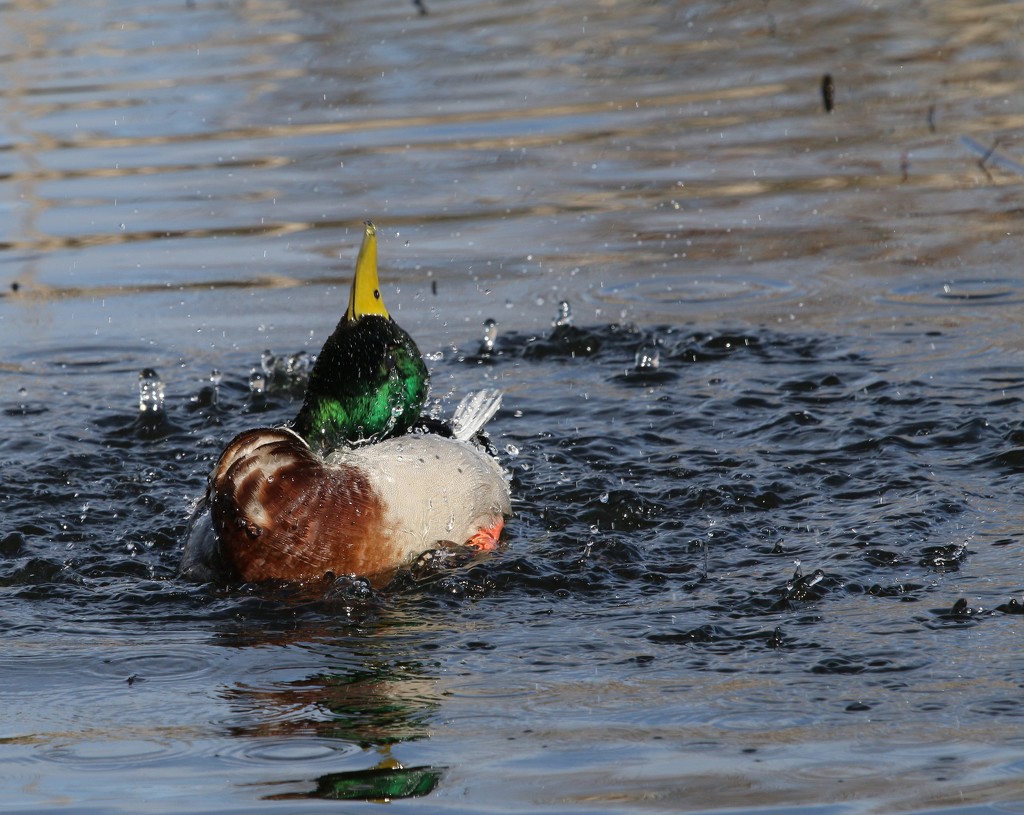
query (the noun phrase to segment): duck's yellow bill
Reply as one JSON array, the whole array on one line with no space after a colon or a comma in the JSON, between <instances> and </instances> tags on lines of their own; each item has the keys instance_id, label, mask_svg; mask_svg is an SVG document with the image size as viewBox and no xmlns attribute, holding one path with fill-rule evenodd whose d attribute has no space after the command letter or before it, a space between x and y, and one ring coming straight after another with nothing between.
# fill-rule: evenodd
<instances>
[{"instance_id":1,"label":"duck's yellow bill","mask_svg":"<svg viewBox=\"0 0 1024 815\"><path fill-rule=\"evenodd\" d=\"M390 316L384 304L380 289L378 275L376 230L373 224L367 220L362 244L357 259L346 316L346 320L351 322L368 315L378 315L386 318Z\"/></svg>"}]
</instances>

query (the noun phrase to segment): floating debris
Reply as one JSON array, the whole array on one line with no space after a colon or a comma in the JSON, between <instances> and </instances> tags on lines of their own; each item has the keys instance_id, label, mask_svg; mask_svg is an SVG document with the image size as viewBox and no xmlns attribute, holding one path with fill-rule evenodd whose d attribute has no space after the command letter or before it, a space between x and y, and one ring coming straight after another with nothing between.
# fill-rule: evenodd
<instances>
[{"instance_id":1,"label":"floating debris","mask_svg":"<svg viewBox=\"0 0 1024 815\"><path fill-rule=\"evenodd\" d=\"M827 73L823 75L821 82L821 92L824 108L827 113L832 113L834 106L834 100L835 88L833 79L831 74Z\"/></svg>"}]
</instances>

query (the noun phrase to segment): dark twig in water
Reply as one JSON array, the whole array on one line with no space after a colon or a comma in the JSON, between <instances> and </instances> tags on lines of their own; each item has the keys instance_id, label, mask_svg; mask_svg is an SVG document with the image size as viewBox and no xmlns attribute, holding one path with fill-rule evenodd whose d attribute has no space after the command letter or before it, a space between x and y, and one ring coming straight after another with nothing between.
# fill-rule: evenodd
<instances>
[{"instance_id":1,"label":"dark twig in water","mask_svg":"<svg viewBox=\"0 0 1024 815\"><path fill-rule=\"evenodd\" d=\"M936 106L934 103L929 106L926 119L929 131L929 132L934 133L936 132L936 124L935 120Z\"/></svg>"},{"instance_id":2,"label":"dark twig in water","mask_svg":"<svg viewBox=\"0 0 1024 815\"><path fill-rule=\"evenodd\" d=\"M992 146L990 146L979 160L978 165L984 169L985 165L996 149L1000 141L999 136L993 140Z\"/></svg>"},{"instance_id":3,"label":"dark twig in water","mask_svg":"<svg viewBox=\"0 0 1024 815\"><path fill-rule=\"evenodd\" d=\"M835 87L831 74L827 73L822 77L821 84L821 91L824 108L827 113L832 113L834 106L834 99Z\"/></svg>"},{"instance_id":4,"label":"dark twig in water","mask_svg":"<svg viewBox=\"0 0 1024 815\"><path fill-rule=\"evenodd\" d=\"M1024 164L998 152L997 149L1001 141L1001 137L995 138L990 147L986 147L971 136L960 136L961 143L970 150L979 155L978 166L985 173L989 180L993 180L989 168L991 164L1018 175L1024 176Z\"/></svg>"}]
</instances>

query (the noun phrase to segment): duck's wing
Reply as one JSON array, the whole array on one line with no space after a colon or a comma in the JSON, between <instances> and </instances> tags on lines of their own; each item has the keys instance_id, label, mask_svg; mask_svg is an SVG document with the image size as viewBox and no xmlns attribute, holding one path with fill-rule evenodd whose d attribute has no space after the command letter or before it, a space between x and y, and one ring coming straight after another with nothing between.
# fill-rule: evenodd
<instances>
[{"instance_id":1,"label":"duck's wing","mask_svg":"<svg viewBox=\"0 0 1024 815\"><path fill-rule=\"evenodd\" d=\"M194 507L189 521L187 534L180 567L180 575L185 579L197 582L213 582L223 575L224 567L220 557L219 547L213 530L210 511L205 495Z\"/></svg>"}]
</instances>

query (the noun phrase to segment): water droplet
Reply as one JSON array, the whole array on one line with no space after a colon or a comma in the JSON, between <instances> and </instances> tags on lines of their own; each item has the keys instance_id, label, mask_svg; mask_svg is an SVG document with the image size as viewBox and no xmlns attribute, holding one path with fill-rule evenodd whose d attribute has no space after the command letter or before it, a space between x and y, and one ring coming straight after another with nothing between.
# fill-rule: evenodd
<instances>
[{"instance_id":1,"label":"water droplet","mask_svg":"<svg viewBox=\"0 0 1024 815\"><path fill-rule=\"evenodd\" d=\"M446 523L445 527L447 532L451 532L454 528L455 524L455 520L454 516L450 515Z\"/></svg>"},{"instance_id":2,"label":"water droplet","mask_svg":"<svg viewBox=\"0 0 1024 815\"><path fill-rule=\"evenodd\" d=\"M493 318L489 318L483 322L483 338L481 346L481 353L493 353L495 341L497 336L497 323Z\"/></svg>"},{"instance_id":3,"label":"water droplet","mask_svg":"<svg viewBox=\"0 0 1024 815\"><path fill-rule=\"evenodd\" d=\"M273 375L277 359L269 349L268 349L261 354L261 366L264 376L268 378Z\"/></svg>"},{"instance_id":4,"label":"water droplet","mask_svg":"<svg viewBox=\"0 0 1024 815\"><path fill-rule=\"evenodd\" d=\"M311 367L311 362L310 355L304 351L300 351L288 357L287 366L287 373L292 376L302 376L307 374Z\"/></svg>"},{"instance_id":5,"label":"water droplet","mask_svg":"<svg viewBox=\"0 0 1024 815\"><path fill-rule=\"evenodd\" d=\"M638 350L636 354L634 368L639 371L653 371L658 369L660 365L660 353L657 347L645 346Z\"/></svg>"},{"instance_id":6,"label":"water droplet","mask_svg":"<svg viewBox=\"0 0 1024 815\"><path fill-rule=\"evenodd\" d=\"M138 375L139 387L139 407L140 413L156 413L163 410L164 398L164 385L156 371L150 368L145 368Z\"/></svg>"},{"instance_id":7,"label":"water droplet","mask_svg":"<svg viewBox=\"0 0 1024 815\"><path fill-rule=\"evenodd\" d=\"M210 402L213 406L217 406L219 403L219 386L222 380L222 373L217 369L212 369L210 376L210 380L212 387L212 393L210 398Z\"/></svg>"},{"instance_id":8,"label":"water droplet","mask_svg":"<svg viewBox=\"0 0 1024 815\"><path fill-rule=\"evenodd\" d=\"M520 451L518 447L512 443L508 443L505 447L505 453L512 457L518 456Z\"/></svg>"},{"instance_id":9,"label":"water droplet","mask_svg":"<svg viewBox=\"0 0 1024 815\"><path fill-rule=\"evenodd\" d=\"M249 377L250 394L262 396L266 391L266 378L263 371L253 368Z\"/></svg>"},{"instance_id":10,"label":"water droplet","mask_svg":"<svg viewBox=\"0 0 1024 815\"><path fill-rule=\"evenodd\" d=\"M558 312L553 323L553 327L560 327L572 325L573 319L571 307L568 301L563 300L559 304Z\"/></svg>"},{"instance_id":11,"label":"water droplet","mask_svg":"<svg viewBox=\"0 0 1024 815\"><path fill-rule=\"evenodd\" d=\"M600 503L605 504L609 502L609 492L604 492L599 498Z\"/></svg>"}]
</instances>

